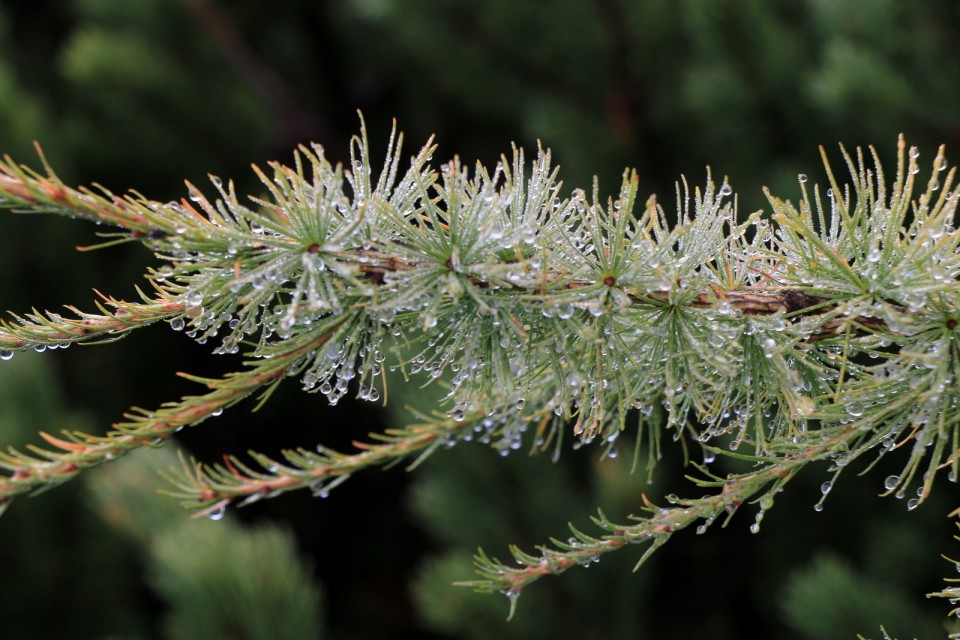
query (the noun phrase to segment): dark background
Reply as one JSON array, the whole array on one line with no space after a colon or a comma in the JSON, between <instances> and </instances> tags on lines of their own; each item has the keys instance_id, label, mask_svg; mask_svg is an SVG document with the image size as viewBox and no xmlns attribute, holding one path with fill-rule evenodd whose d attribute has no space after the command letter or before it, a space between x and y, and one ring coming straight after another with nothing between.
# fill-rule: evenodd
<instances>
[{"instance_id":1,"label":"dark background","mask_svg":"<svg viewBox=\"0 0 960 640\"><path fill-rule=\"evenodd\" d=\"M796 200L796 174L820 175L818 145L876 145L890 172L899 132L931 160L938 145L960 143L960 3L944 0L908 4L891 0L622 0L518 2L514 0L352 0L333 1L93 0L10 2L0 2L0 150L38 167L32 141L39 141L62 179L169 200L185 194L184 179L203 185L207 172L235 179L240 191L258 191L249 164L289 159L295 145L316 140L334 160L344 160L362 110L376 149L383 149L394 117L406 135L408 156L434 132L441 147L436 155L492 164L515 142L532 151L539 140L552 149L567 188L588 187L595 174L604 193L614 192L626 165L639 169L642 189L669 203L681 173L701 184L708 164L718 179L729 175L743 214L764 206L761 186ZM924 599L953 568L939 554L958 555L947 513L956 506L956 486L941 482L930 502L908 516L904 502L876 497L893 466L842 476L821 514L814 511L827 470L810 468L781 496L756 536L750 534L751 508L702 537L683 531L637 574L629 573L641 550L624 550L600 564L531 586L510 624L504 597L475 595L448 583L470 578L469 557L478 546L504 558L509 542L530 548L552 536L565 538L567 521L589 530L587 515L600 506L614 520L638 511L641 491L654 499L671 491L692 496L696 489L682 482L679 452L669 451L651 487L622 460L599 463L599 450L570 451L556 464L520 453L504 461L491 450L465 445L439 453L415 472L373 470L352 479L325 501L296 493L231 514L246 527L269 522L291 532L307 571L324 593L315 600L327 637L787 638L880 637L879 624L902 637L942 637L947 604ZM79 480L40 498L18 500L0 524L0 637L152 638L175 634L164 623L182 607L156 587L156 540L129 535L88 484ZM197 390L174 372L218 376L240 365L158 325L116 344L18 356L0 368L0 444L37 443L36 430L104 430L130 406L151 407ZM71 247L95 242L94 228L73 221L3 214L0 238L0 306L13 312L73 305L92 310L93 289L131 299L152 256L133 245L78 255ZM366 403L330 408L290 383L255 415L250 402L177 438L200 459L296 446L340 446L403 418ZM152 504L159 479L136 500ZM235 630L220 637L259 637Z\"/></svg>"}]
</instances>

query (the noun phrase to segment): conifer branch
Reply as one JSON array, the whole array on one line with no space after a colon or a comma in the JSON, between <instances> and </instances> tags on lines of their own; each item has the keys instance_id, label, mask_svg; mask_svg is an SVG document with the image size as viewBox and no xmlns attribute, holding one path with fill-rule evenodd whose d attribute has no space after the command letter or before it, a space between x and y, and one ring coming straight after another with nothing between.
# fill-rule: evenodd
<instances>
[{"instance_id":1,"label":"conifer branch","mask_svg":"<svg viewBox=\"0 0 960 640\"><path fill-rule=\"evenodd\" d=\"M956 578L946 578L945 582L949 584L940 591L927 594L927 597L937 597L945 599L952 605L956 605L960 600L960 579ZM957 571L960 571L960 562L944 555L944 559L948 561ZM952 617L960 617L960 607L955 607L947 614ZM953 517L960 517L960 508L949 514ZM960 638L960 633L953 633L948 637L953 638ZM955 539L960 540L960 536L955 536ZM960 521L956 525L960 528Z\"/></svg>"},{"instance_id":2,"label":"conifer branch","mask_svg":"<svg viewBox=\"0 0 960 640\"><path fill-rule=\"evenodd\" d=\"M452 446L462 431L471 427L471 421L457 421L446 417L372 435L373 443L354 441L358 453L341 453L321 445L314 451L302 449L284 451L282 461L254 452L249 455L263 470L256 470L235 456L225 456L222 464L208 465L184 461L180 472L167 477L179 489L168 493L183 500L185 506L197 510L197 516L219 513L228 505L235 502L242 506L292 490L309 488L315 496L324 497L353 473L372 466L391 466L413 455L418 456L408 469L431 453L432 449L445 445Z\"/></svg>"},{"instance_id":3,"label":"conifer branch","mask_svg":"<svg viewBox=\"0 0 960 640\"><path fill-rule=\"evenodd\" d=\"M72 306L65 307L76 317L71 318L55 313L34 311L23 316L11 313L14 321L0 320L0 359L8 359L14 352L31 348L65 348L74 342L89 342L101 339L117 339L138 328L182 314L184 307L181 303L163 296L151 299L141 292L142 303L130 303L97 293L103 301L97 303L98 314L83 312Z\"/></svg>"},{"instance_id":4,"label":"conifer branch","mask_svg":"<svg viewBox=\"0 0 960 640\"><path fill-rule=\"evenodd\" d=\"M830 459L834 476L863 456L905 455L903 472L884 481L885 491L900 496L917 487L910 510L926 500L940 471L958 478L960 429L960 233L954 227L960 188L940 149L925 188L918 182L918 151L899 140L897 173L890 185L874 154L842 152L852 181L842 186L825 161L829 188L810 187L802 176L798 204L766 194L772 213L739 220L729 184L677 185L677 214L670 217L652 196L639 207L637 174L627 171L615 199L576 190L564 198L548 152L541 149L529 167L520 149L493 168L467 170L458 159L434 169L429 143L400 171L402 137L391 136L383 169L375 177L365 131L353 142L349 170L329 164L319 147L300 147L291 166L273 163L260 175L266 195L241 202L232 184L211 178L218 195L212 200L188 183L188 197L172 203L65 186L49 168L39 175L8 160L0 165L0 208L80 217L121 229L107 242L139 241L160 261L146 273L155 293L134 304L104 297L95 316L75 311L73 320L35 311L0 325L0 347L6 351L116 336L162 319L201 343L218 338L214 353L245 353L247 369L216 380L196 379L211 390L149 412L134 408L106 435L42 436L54 448L0 453L0 500L51 486L135 447L161 441L258 391L264 400L278 382L291 376L335 405L348 391L373 402L385 395L384 367L429 380L445 376L450 386L441 411L415 426L390 431L355 452L288 450L281 461L251 452L252 464L231 456L218 466L187 465L171 478L187 506L215 516L225 506L304 487L323 494L349 474L474 439L506 453L524 446L558 454L566 437L612 451L627 426L637 423L638 448L655 464L666 432L685 447L692 441L711 453L752 461L757 469L731 478L708 477L699 484L721 488L713 497L685 501L626 526L595 518L607 535L596 538L574 531L576 540L541 548L541 558L514 551L520 569L478 555L482 589L519 593L529 582L633 542L651 541L650 553L684 525L713 519L758 496L762 514L786 481L811 460Z\"/></svg>"},{"instance_id":5,"label":"conifer branch","mask_svg":"<svg viewBox=\"0 0 960 640\"><path fill-rule=\"evenodd\" d=\"M124 228L132 232L134 238L158 237L163 231L152 217L144 214L149 211L144 198L134 194L122 198L101 187L98 192L85 188L75 189L65 185L48 164L38 144L37 149L47 174L42 175L25 166L16 164L6 155L0 166L0 207L13 208L22 212L56 214Z\"/></svg>"},{"instance_id":6,"label":"conifer branch","mask_svg":"<svg viewBox=\"0 0 960 640\"><path fill-rule=\"evenodd\" d=\"M12 472L10 476L0 478L0 504L5 505L15 496L45 490L68 480L81 471L109 462L139 447L160 445L185 426L193 426L260 390L266 389L266 393L307 355L322 345L333 332L329 332L312 342L288 345L289 351L275 353L271 359L258 361L245 372L234 373L220 379L206 379L193 376L185 376L210 388L211 392L198 396L187 396L179 402L166 404L155 411L134 408L124 416L126 421L114 424L113 429L102 437L76 432L64 432L63 437L56 437L41 431L40 436L54 449L50 450L28 445L29 454L12 448L0 453L0 467Z\"/></svg>"},{"instance_id":7,"label":"conifer branch","mask_svg":"<svg viewBox=\"0 0 960 640\"><path fill-rule=\"evenodd\" d=\"M707 478L693 480L701 488L721 488L717 493L693 499L682 499L675 496L666 496L671 507L658 507L645 498L647 516L630 516L637 524L620 524L610 521L602 511L590 521L607 534L597 537L589 535L570 525L572 536L567 540L551 539L552 546L537 546L538 555L529 554L514 546L509 547L514 563L508 564L489 557L481 548L473 559L481 579L458 583L484 593L498 592L508 596L512 617L518 596L527 586L547 575L559 575L576 566L588 567L599 560L601 556L633 544L650 544L633 570L638 570L651 555L679 531L700 522L696 532L702 535L721 516L725 516L723 527L738 509L752 499L760 506L750 531L757 534L766 511L773 506L775 497L804 465L835 453L856 428L847 428L801 453L772 462L760 463L760 468L754 471L718 478L700 466Z\"/></svg>"}]
</instances>

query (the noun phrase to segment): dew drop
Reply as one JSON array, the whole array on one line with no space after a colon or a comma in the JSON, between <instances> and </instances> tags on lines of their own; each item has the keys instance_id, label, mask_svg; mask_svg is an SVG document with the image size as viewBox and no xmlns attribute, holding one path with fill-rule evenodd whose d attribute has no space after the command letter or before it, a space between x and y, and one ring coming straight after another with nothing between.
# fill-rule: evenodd
<instances>
[{"instance_id":1,"label":"dew drop","mask_svg":"<svg viewBox=\"0 0 960 640\"><path fill-rule=\"evenodd\" d=\"M909 510L913 510L919 506L920 502L921 501L917 498L911 498L907 503L907 509Z\"/></svg>"},{"instance_id":2,"label":"dew drop","mask_svg":"<svg viewBox=\"0 0 960 640\"><path fill-rule=\"evenodd\" d=\"M768 337L763 340L763 349L767 358L772 358L776 347L776 341L773 339Z\"/></svg>"},{"instance_id":3,"label":"dew drop","mask_svg":"<svg viewBox=\"0 0 960 640\"><path fill-rule=\"evenodd\" d=\"M900 481L900 477L897 475L890 475L885 479L884 484L885 489L892 490L898 485Z\"/></svg>"},{"instance_id":4,"label":"dew drop","mask_svg":"<svg viewBox=\"0 0 960 640\"><path fill-rule=\"evenodd\" d=\"M9 360L13 357L14 353L13 351L0 351L0 360L5 360L3 361Z\"/></svg>"},{"instance_id":5,"label":"dew drop","mask_svg":"<svg viewBox=\"0 0 960 640\"><path fill-rule=\"evenodd\" d=\"M506 596L510 603L510 611L508 617L508 619L513 616L515 610L516 604L520 594L519 590L511 589L503 590L502 589L501 593Z\"/></svg>"},{"instance_id":6,"label":"dew drop","mask_svg":"<svg viewBox=\"0 0 960 640\"><path fill-rule=\"evenodd\" d=\"M799 174L798 176L798 180L800 184L805 184L808 180L808 176L805 174Z\"/></svg>"},{"instance_id":7,"label":"dew drop","mask_svg":"<svg viewBox=\"0 0 960 640\"><path fill-rule=\"evenodd\" d=\"M226 505L222 505L217 508L209 512L206 516L211 520L216 521L220 520L224 517L226 510Z\"/></svg>"},{"instance_id":8,"label":"dew drop","mask_svg":"<svg viewBox=\"0 0 960 640\"><path fill-rule=\"evenodd\" d=\"M750 525L749 529L752 534L755 534L759 533L760 529L760 525L758 523L754 523Z\"/></svg>"},{"instance_id":9,"label":"dew drop","mask_svg":"<svg viewBox=\"0 0 960 640\"><path fill-rule=\"evenodd\" d=\"M857 403L849 403L846 408L848 414L854 417L861 417L864 413L864 407Z\"/></svg>"},{"instance_id":10,"label":"dew drop","mask_svg":"<svg viewBox=\"0 0 960 640\"><path fill-rule=\"evenodd\" d=\"M832 487L832 482L830 481L825 481L821 486L821 492L825 495L831 491Z\"/></svg>"},{"instance_id":11,"label":"dew drop","mask_svg":"<svg viewBox=\"0 0 960 640\"><path fill-rule=\"evenodd\" d=\"M179 317L171 320L170 323L171 328L176 331L180 331L184 329L185 325L184 319Z\"/></svg>"}]
</instances>

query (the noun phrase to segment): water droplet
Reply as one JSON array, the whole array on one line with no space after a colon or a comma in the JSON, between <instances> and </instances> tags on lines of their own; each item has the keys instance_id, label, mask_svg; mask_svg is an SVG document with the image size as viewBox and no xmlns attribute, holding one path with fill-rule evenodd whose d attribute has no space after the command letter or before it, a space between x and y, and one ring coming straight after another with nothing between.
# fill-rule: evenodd
<instances>
[{"instance_id":1,"label":"water droplet","mask_svg":"<svg viewBox=\"0 0 960 640\"><path fill-rule=\"evenodd\" d=\"M805 184L808 180L808 176L805 174L799 174L798 176L798 180L800 184Z\"/></svg>"},{"instance_id":2,"label":"water droplet","mask_svg":"<svg viewBox=\"0 0 960 640\"><path fill-rule=\"evenodd\" d=\"M758 523L754 523L750 525L749 529L752 534L755 534L759 533L760 529L760 525Z\"/></svg>"},{"instance_id":3,"label":"water droplet","mask_svg":"<svg viewBox=\"0 0 960 640\"><path fill-rule=\"evenodd\" d=\"M814 510L818 512L822 511L824 507L822 502L819 502L814 505Z\"/></svg>"},{"instance_id":4,"label":"water droplet","mask_svg":"<svg viewBox=\"0 0 960 640\"><path fill-rule=\"evenodd\" d=\"M846 408L848 414L854 417L861 417L864 413L864 407L857 403L849 403Z\"/></svg>"},{"instance_id":5,"label":"water droplet","mask_svg":"<svg viewBox=\"0 0 960 640\"><path fill-rule=\"evenodd\" d=\"M13 357L14 353L13 351L0 351L0 360L5 360L3 361L9 360Z\"/></svg>"},{"instance_id":6,"label":"water droplet","mask_svg":"<svg viewBox=\"0 0 960 640\"><path fill-rule=\"evenodd\" d=\"M885 479L884 484L885 489L892 490L898 485L900 481L900 477L897 475L890 475Z\"/></svg>"},{"instance_id":7,"label":"water droplet","mask_svg":"<svg viewBox=\"0 0 960 640\"><path fill-rule=\"evenodd\" d=\"M821 491L824 495L830 492L832 488L832 482L830 481L825 481L821 486Z\"/></svg>"},{"instance_id":8,"label":"water droplet","mask_svg":"<svg viewBox=\"0 0 960 640\"><path fill-rule=\"evenodd\" d=\"M184 329L185 325L184 319L179 317L171 320L170 323L171 328L176 331L180 331Z\"/></svg>"},{"instance_id":9,"label":"water droplet","mask_svg":"<svg viewBox=\"0 0 960 640\"><path fill-rule=\"evenodd\" d=\"M776 341L773 339L768 337L763 340L762 346L764 351L767 358L772 358L775 352L776 345Z\"/></svg>"},{"instance_id":10,"label":"water droplet","mask_svg":"<svg viewBox=\"0 0 960 640\"><path fill-rule=\"evenodd\" d=\"M223 412L223 407L221 407L211 412L211 414L209 415L216 417L216 416L220 416Z\"/></svg>"},{"instance_id":11,"label":"water droplet","mask_svg":"<svg viewBox=\"0 0 960 640\"><path fill-rule=\"evenodd\" d=\"M224 517L226 510L226 505L224 504L211 511L207 513L207 517L211 520L216 521L220 520Z\"/></svg>"},{"instance_id":12,"label":"water droplet","mask_svg":"<svg viewBox=\"0 0 960 640\"><path fill-rule=\"evenodd\" d=\"M181 297L186 307L199 307L203 302L203 294L198 291L188 291ZM202 313L202 308L197 314Z\"/></svg>"},{"instance_id":13,"label":"water droplet","mask_svg":"<svg viewBox=\"0 0 960 640\"><path fill-rule=\"evenodd\" d=\"M921 501L917 498L913 498L908 501L907 505L907 509L909 510L913 510L919 506L920 502Z\"/></svg>"},{"instance_id":14,"label":"water droplet","mask_svg":"<svg viewBox=\"0 0 960 640\"><path fill-rule=\"evenodd\" d=\"M510 602L510 610L508 616L508 620L512 617L515 611L516 605L518 599L520 594L520 590L511 589L507 589L500 592L507 597Z\"/></svg>"}]
</instances>

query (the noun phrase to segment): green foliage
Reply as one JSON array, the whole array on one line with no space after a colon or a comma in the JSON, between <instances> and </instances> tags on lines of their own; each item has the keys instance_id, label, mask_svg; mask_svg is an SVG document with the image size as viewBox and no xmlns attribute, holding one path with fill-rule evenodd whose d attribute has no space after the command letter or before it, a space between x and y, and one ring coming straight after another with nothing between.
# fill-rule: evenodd
<instances>
[{"instance_id":1,"label":"green foliage","mask_svg":"<svg viewBox=\"0 0 960 640\"><path fill-rule=\"evenodd\" d=\"M426 122L428 131L442 126L445 141L459 129L464 145L494 153L489 144L504 144L502 131L544 141L564 160L565 177L583 185L595 174L612 181L623 166L636 166L641 176L658 190L667 188L677 175L722 159L723 170L734 179L749 210L762 205L760 186L788 189L796 173L814 168L808 141L866 144L891 138L904 130L914 142L927 146L943 142L957 105L956 88L949 80L958 74L956 6L943 0L909 4L880 0L795 0L773 3L756 0L557 2L518 10L512 2L488 2L481 11L468 0L399 2L395 0L354 0L340 4L336 12L346 29L363 37L380 73L397 80L402 105L413 105L403 122ZM424 77L439 90L424 92Z\"/></svg>"},{"instance_id":2,"label":"green foliage","mask_svg":"<svg viewBox=\"0 0 960 640\"><path fill-rule=\"evenodd\" d=\"M233 527L219 528L209 523L200 523L208 526L183 528L166 536L158 542L153 552L155 560L150 581L161 594L170 601L174 610L167 620L168 638L227 638L241 636L247 638L321 638L317 607L319 592L311 583L301 560L293 553L291 537L275 529L263 528L242 534ZM183 554L183 549L191 549L196 555Z\"/></svg>"},{"instance_id":3,"label":"green foliage","mask_svg":"<svg viewBox=\"0 0 960 640\"><path fill-rule=\"evenodd\" d=\"M833 556L821 555L803 571L790 577L785 588L783 609L788 622L802 637L818 640L851 638L859 631L877 627L881 622L886 632L895 637L935 638L944 634L941 625L932 624L904 594L856 573L847 563Z\"/></svg>"},{"instance_id":4,"label":"green foliage","mask_svg":"<svg viewBox=\"0 0 960 640\"><path fill-rule=\"evenodd\" d=\"M164 624L167 638L322 638L320 614L321 592L312 581L310 566L298 555L292 535L274 526L245 527L228 519L222 522L182 520L169 511L177 505L152 491L157 473L175 463L175 455L171 451L143 450L111 467L110 472L97 475L91 487L97 509L112 526L133 536L146 556L148 582L169 607Z\"/></svg>"},{"instance_id":5,"label":"green foliage","mask_svg":"<svg viewBox=\"0 0 960 640\"><path fill-rule=\"evenodd\" d=\"M102 637L155 637L155 614L148 613L159 597L167 607L165 638L195 638L201 631L206 638L322 638L321 611L322 594L310 576L311 565L298 555L292 536L276 527L263 525L252 530L227 518L221 522L185 520L177 503L156 493L158 472L176 463L176 456L170 449L145 449L89 478L90 482L63 488L43 500L24 504L17 518L8 520L0 537L0 555L10 587L1 607L4 635L24 637L77 634ZM0 371L0 421L9 444L28 444L38 424L72 424L75 428L87 425L90 419L77 411L67 412L50 360L37 354L23 354ZM44 389L45 403L30 400L34 389ZM146 572L153 599L141 577Z\"/></svg>"},{"instance_id":6,"label":"green foliage","mask_svg":"<svg viewBox=\"0 0 960 640\"><path fill-rule=\"evenodd\" d=\"M149 612L150 603L138 587L140 569L135 548L84 505L82 486L76 483L39 500L25 502L17 517L8 519L0 535L0 562L4 569L3 597L0 601L0 616L3 620L3 634L12 637L70 636L80 629L91 636L121 635L125 637L141 637L148 633L153 619ZM68 424L80 429L89 425L89 417L79 410L68 410L49 359L37 354L23 354L14 362L5 362L0 373L0 421L5 439L12 444L23 445L35 437L37 424ZM32 401L36 389L44 390L44 402Z\"/></svg>"},{"instance_id":7,"label":"green foliage","mask_svg":"<svg viewBox=\"0 0 960 640\"><path fill-rule=\"evenodd\" d=\"M46 9L40 34L29 34L21 23L30 16L12 7L0 7L0 31L5 37L0 49L0 122L5 140L4 152L27 153L33 140L45 138L48 151L59 158L58 166L65 175L109 175L140 188L171 188L186 176L198 177L214 168L240 168L246 163L232 164L223 157L251 158L269 134L269 106L253 83L243 83L183 4L155 2L126 3L79 0ZM126 143L124 168L116 164L117 154L106 139L123 139ZM61 31L62 12L69 16L72 28ZM56 46L43 47L48 38L56 38ZM194 149L186 158L180 151ZM57 130L55 138L46 134Z\"/></svg>"}]
</instances>

